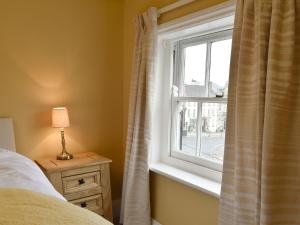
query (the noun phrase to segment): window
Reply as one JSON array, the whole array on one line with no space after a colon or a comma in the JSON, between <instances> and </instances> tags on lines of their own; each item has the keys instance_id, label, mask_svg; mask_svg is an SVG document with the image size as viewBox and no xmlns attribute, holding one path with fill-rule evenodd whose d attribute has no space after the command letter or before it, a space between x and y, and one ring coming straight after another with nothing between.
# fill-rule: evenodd
<instances>
[{"instance_id":1,"label":"window","mask_svg":"<svg viewBox=\"0 0 300 225\"><path fill-rule=\"evenodd\" d=\"M214 169L220 169L223 162L224 144L226 125L228 81L230 58L231 52L232 30L227 30L188 39L180 40L174 43L173 59L174 71L172 89L172 104L171 143L170 148L171 156L205 166Z\"/></svg>"},{"instance_id":2,"label":"window","mask_svg":"<svg viewBox=\"0 0 300 225\"><path fill-rule=\"evenodd\" d=\"M202 190L207 190L215 195L219 193L222 176L222 166L224 147L224 141L226 126L227 92L232 32L235 8L234 2L228 1L221 5L160 25L158 29L158 42L157 73L155 79L155 94L153 98L154 106L151 125L153 129L151 144L150 169L194 187L198 187Z\"/></svg>"}]
</instances>

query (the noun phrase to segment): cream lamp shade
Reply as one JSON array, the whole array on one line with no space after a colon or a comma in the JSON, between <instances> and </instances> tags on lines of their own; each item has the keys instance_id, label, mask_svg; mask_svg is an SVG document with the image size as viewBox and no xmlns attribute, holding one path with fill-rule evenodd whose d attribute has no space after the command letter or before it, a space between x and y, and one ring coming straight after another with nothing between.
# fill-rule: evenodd
<instances>
[{"instance_id":1,"label":"cream lamp shade","mask_svg":"<svg viewBox=\"0 0 300 225\"><path fill-rule=\"evenodd\" d=\"M52 109L52 127L59 128L65 128L70 126L69 118L68 113L68 111L66 107L56 107Z\"/></svg>"}]
</instances>

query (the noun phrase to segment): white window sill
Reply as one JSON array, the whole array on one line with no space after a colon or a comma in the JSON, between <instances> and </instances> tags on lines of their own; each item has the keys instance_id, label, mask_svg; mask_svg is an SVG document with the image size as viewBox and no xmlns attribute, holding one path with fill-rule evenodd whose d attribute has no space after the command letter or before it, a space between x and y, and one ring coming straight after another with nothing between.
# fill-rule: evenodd
<instances>
[{"instance_id":1,"label":"white window sill","mask_svg":"<svg viewBox=\"0 0 300 225\"><path fill-rule=\"evenodd\" d=\"M178 182L188 186L196 189L214 197L219 198L220 196L221 187L221 183L214 181L208 179L182 170L162 163L156 163L154 164L150 164L150 170L154 172L167 177Z\"/></svg>"}]
</instances>

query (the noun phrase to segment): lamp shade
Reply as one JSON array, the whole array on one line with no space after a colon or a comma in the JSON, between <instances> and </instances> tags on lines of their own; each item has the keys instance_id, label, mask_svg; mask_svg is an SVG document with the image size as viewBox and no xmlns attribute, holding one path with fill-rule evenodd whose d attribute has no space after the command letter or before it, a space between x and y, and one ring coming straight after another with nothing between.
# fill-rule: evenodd
<instances>
[{"instance_id":1,"label":"lamp shade","mask_svg":"<svg viewBox=\"0 0 300 225\"><path fill-rule=\"evenodd\" d=\"M52 109L52 127L58 128L62 128L69 127L70 125L68 113L68 111L66 107L57 107Z\"/></svg>"}]
</instances>

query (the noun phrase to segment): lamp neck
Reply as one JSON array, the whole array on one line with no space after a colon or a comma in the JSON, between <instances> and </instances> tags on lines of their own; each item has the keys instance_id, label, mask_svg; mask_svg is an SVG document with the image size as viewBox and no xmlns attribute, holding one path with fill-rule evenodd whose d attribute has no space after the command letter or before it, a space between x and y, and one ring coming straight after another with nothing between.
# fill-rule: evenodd
<instances>
[{"instance_id":1,"label":"lamp neck","mask_svg":"<svg viewBox=\"0 0 300 225\"><path fill-rule=\"evenodd\" d=\"M64 132L64 128L62 128L60 129L61 133L61 140L62 148L62 152L66 152L66 146Z\"/></svg>"}]
</instances>

